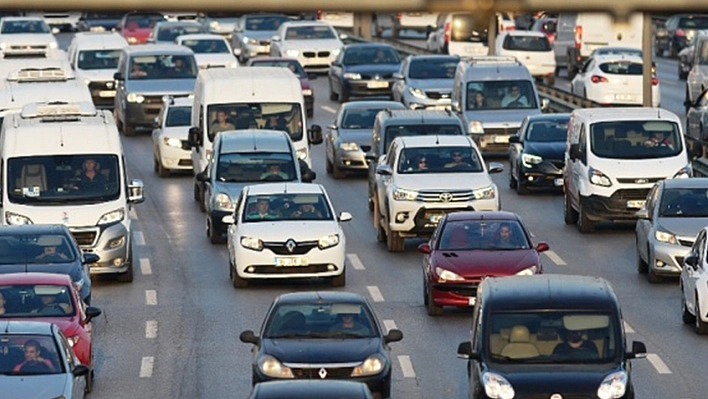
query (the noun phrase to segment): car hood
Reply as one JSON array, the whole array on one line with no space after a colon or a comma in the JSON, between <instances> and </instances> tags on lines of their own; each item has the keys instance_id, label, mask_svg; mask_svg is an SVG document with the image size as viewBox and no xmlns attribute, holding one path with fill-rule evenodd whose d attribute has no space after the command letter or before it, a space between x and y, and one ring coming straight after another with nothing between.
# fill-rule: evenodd
<instances>
[{"instance_id":1,"label":"car hood","mask_svg":"<svg viewBox=\"0 0 708 399\"><path fill-rule=\"evenodd\" d=\"M452 79L408 79L408 86L412 87L426 90L443 91L452 91L454 80Z\"/></svg>"},{"instance_id":2,"label":"car hood","mask_svg":"<svg viewBox=\"0 0 708 399\"><path fill-rule=\"evenodd\" d=\"M174 127L166 127L162 129L161 137L177 138L181 140L187 140L188 136L188 133L190 126L178 126Z\"/></svg>"},{"instance_id":3,"label":"car hood","mask_svg":"<svg viewBox=\"0 0 708 399\"><path fill-rule=\"evenodd\" d=\"M492 181L488 174L483 172L477 173L464 172L462 173L441 173L421 174L397 175L395 181L395 185L401 188L411 189L440 190L447 190L451 191L458 190L466 190L482 188L491 185Z\"/></svg>"},{"instance_id":4,"label":"car hood","mask_svg":"<svg viewBox=\"0 0 708 399\"><path fill-rule=\"evenodd\" d=\"M196 78L190 79L168 79L140 80L126 81L126 91L145 94L156 94L160 95L173 94L191 94L194 90Z\"/></svg>"},{"instance_id":5,"label":"car hood","mask_svg":"<svg viewBox=\"0 0 708 399\"><path fill-rule=\"evenodd\" d=\"M87 70L83 70L77 69L76 72L77 78L86 79L92 82L114 82L114 75L117 69L109 69Z\"/></svg>"},{"instance_id":6,"label":"car hood","mask_svg":"<svg viewBox=\"0 0 708 399\"><path fill-rule=\"evenodd\" d=\"M282 221L274 222L266 221L246 223L241 223L240 233L248 236L260 238L264 241L274 241L283 242L289 239L295 239L298 241L316 241L324 236L338 233L339 230L335 221L332 220L328 221Z\"/></svg>"},{"instance_id":7,"label":"car hood","mask_svg":"<svg viewBox=\"0 0 708 399\"><path fill-rule=\"evenodd\" d=\"M501 109L499 110L465 111L465 120L470 121L474 120L483 122L483 127L488 128L495 128L504 127L504 125L518 129L526 116L542 114L540 109Z\"/></svg>"},{"instance_id":8,"label":"car hood","mask_svg":"<svg viewBox=\"0 0 708 399\"><path fill-rule=\"evenodd\" d=\"M339 142L354 142L361 146L364 145L371 146L372 129L340 129L338 137L339 137Z\"/></svg>"},{"instance_id":9,"label":"car hood","mask_svg":"<svg viewBox=\"0 0 708 399\"><path fill-rule=\"evenodd\" d=\"M532 142L526 141L524 144L524 152L528 154L532 154L540 156L545 159L558 160L563 160L566 148L566 142Z\"/></svg>"},{"instance_id":10,"label":"car hood","mask_svg":"<svg viewBox=\"0 0 708 399\"><path fill-rule=\"evenodd\" d=\"M392 74L400 69L400 64L365 64L361 65L345 65L344 68L345 72L357 73L361 73L369 75L373 75L377 74L384 75L388 75Z\"/></svg>"},{"instance_id":11,"label":"car hood","mask_svg":"<svg viewBox=\"0 0 708 399\"><path fill-rule=\"evenodd\" d=\"M47 45L50 43L56 43L56 40L53 35L48 33L48 34L9 34L0 35L0 43L5 42L9 45Z\"/></svg>"},{"instance_id":12,"label":"car hood","mask_svg":"<svg viewBox=\"0 0 708 399\"><path fill-rule=\"evenodd\" d=\"M341 48L343 45L341 41L337 39L316 39L314 40L286 40L280 43L283 49L314 50L332 50Z\"/></svg>"},{"instance_id":13,"label":"car hood","mask_svg":"<svg viewBox=\"0 0 708 399\"><path fill-rule=\"evenodd\" d=\"M269 40L276 34L277 30L274 30L270 31L244 31L241 36L242 37L247 37L252 39L263 40Z\"/></svg>"},{"instance_id":14,"label":"car hood","mask_svg":"<svg viewBox=\"0 0 708 399\"><path fill-rule=\"evenodd\" d=\"M242 190L246 185L253 184L258 184L255 182L223 182L216 180L213 183L213 189L214 193L224 193L229 195L234 203L239 196Z\"/></svg>"},{"instance_id":15,"label":"car hood","mask_svg":"<svg viewBox=\"0 0 708 399\"><path fill-rule=\"evenodd\" d=\"M345 363L362 362L370 355L378 352L382 341L378 338L344 339L264 339L262 353L269 354L275 357L283 363L298 363L302 364L315 363Z\"/></svg>"},{"instance_id":16,"label":"car hood","mask_svg":"<svg viewBox=\"0 0 708 399\"><path fill-rule=\"evenodd\" d=\"M502 368L506 371L501 373L509 382L517 392L523 392L530 396L540 395L557 392L562 393L563 396L574 397L578 394L585 395L589 392L596 392L605 377L616 370L616 366L586 364L582 365L556 365L517 365Z\"/></svg>"},{"instance_id":17,"label":"car hood","mask_svg":"<svg viewBox=\"0 0 708 399\"><path fill-rule=\"evenodd\" d=\"M4 399L40 399L60 397L68 392L70 395L71 391L70 387L73 382L73 376L65 374L56 374L52 375L24 376L6 376L0 375L0 385L2 389Z\"/></svg>"},{"instance_id":18,"label":"car hood","mask_svg":"<svg viewBox=\"0 0 708 399\"><path fill-rule=\"evenodd\" d=\"M659 217L658 219L657 228L660 228L681 237L689 237L693 240L700 230L704 227L708 225L708 218L676 217Z\"/></svg>"},{"instance_id":19,"label":"car hood","mask_svg":"<svg viewBox=\"0 0 708 399\"><path fill-rule=\"evenodd\" d=\"M490 276L506 276L513 275L520 271L532 266L539 266L539 257L537 252L533 249L524 249L522 250L455 250L449 251L441 250L435 251L432 258L433 264L456 273L467 278L472 278Z\"/></svg>"},{"instance_id":20,"label":"car hood","mask_svg":"<svg viewBox=\"0 0 708 399\"><path fill-rule=\"evenodd\" d=\"M195 58L197 63L199 67L205 67L209 65L214 66L223 66L230 67L233 63L237 62L236 58L226 52L221 54L195 54Z\"/></svg>"}]
</instances>

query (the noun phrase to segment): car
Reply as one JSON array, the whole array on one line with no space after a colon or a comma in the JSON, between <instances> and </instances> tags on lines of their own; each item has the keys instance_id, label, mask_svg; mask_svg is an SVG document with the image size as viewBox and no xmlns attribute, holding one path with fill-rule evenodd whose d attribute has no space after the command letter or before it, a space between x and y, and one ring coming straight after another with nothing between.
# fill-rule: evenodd
<instances>
[{"instance_id":1,"label":"car","mask_svg":"<svg viewBox=\"0 0 708 399\"><path fill-rule=\"evenodd\" d=\"M530 29L530 31L540 32L545 34L552 46L554 41L557 24L557 18L537 18L534 22Z\"/></svg>"},{"instance_id":2,"label":"car","mask_svg":"<svg viewBox=\"0 0 708 399\"><path fill-rule=\"evenodd\" d=\"M239 13L212 11L199 15L197 19L211 34L217 34L223 36L228 40L230 40L233 34L234 30L242 15Z\"/></svg>"},{"instance_id":3,"label":"car","mask_svg":"<svg viewBox=\"0 0 708 399\"><path fill-rule=\"evenodd\" d=\"M437 27L436 25L438 18L438 13L430 12L411 11L407 12L400 12L396 14L392 30L391 37L396 38L399 36L401 31L411 31L423 33L426 33L426 37L433 30Z\"/></svg>"},{"instance_id":4,"label":"car","mask_svg":"<svg viewBox=\"0 0 708 399\"><path fill-rule=\"evenodd\" d=\"M87 307L79 297L70 278L64 275L44 273L12 273L0 276L0 295L4 300L5 311L0 317L0 322L9 320L38 321L52 323L58 326L66 337L69 344L75 355L82 364L88 366L89 371L86 375L86 392L90 392L93 387L94 370L91 325L92 320L101 314L101 309L94 307Z\"/></svg>"},{"instance_id":5,"label":"car","mask_svg":"<svg viewBox=\"0 0 708 399\"><path fill-rule=\"evenodd\" d=\"M527 117L522 124L517 135L510 137L509 158L509 177L510 187L516 190L519 195L527 194L530 187L540 187L562 189L563 180L564 157L566 146L569 114L541 114Z\"/></svg>"},{"instance_id":6,"label":"car","mask_svg":"<svg viewBox=\"0 0 708 399\"><path fill-rule=\"evenodd\" d=\"M58 49L58 43L44 19L40 17L4 17L0 19L0 48L3 58L37 56L44 57L48 51Z\"/></svg>"},{"instance_id":7,"label":"car","mask_svg":"<svg viewBox=\"0 0 708 399\"><path fill-rule=\"evenodd\" d=\"M77 30L81 32L92 31L98 32L113 31L118 27L123 15L122 13L100 12L84 12L79 19L77 26Z\"/></svg>"},{"instance_id":8,"label":"car","mask_svg":"<svg viewBox=\"0 0 708 399\"><path fill-rule=\"evenodd\" d=\"M125 14L116 28L116 29L127 41L130 45L145 44L156 23L163 21L165 21L164 15L157 12L130 12Z\"/></svg>"},{"instance_id":9,"label":"car","mask_svg":"<svg viewBox=\"0 0 708 399\"><path fill-rule=\"evenodd\" d=\"M188 133L191 126L191 116L193 100L189 98L177 98L167 97L165 105L159 115L155 120L155 128L152 133L152 142L154 171L161 177L168 177L172 171L192 170L191 149L188 143Z\"/></svg>"},{"instance_id":10,"label":"car","mask_svg":"<svg viewBox=\"0 0 708 399\"><path fill-rule=\"evenodd\" d=\"M199 13L194 11L170 11L164 13L165 19L168 21L196 21L199 17Z\"/></svg>"},{"instance_id":11,"label":"car","mask_svg":"<svg viewBox=\"0 0 708 399\"><path fill-rule=\"evenodd\" d=\"M663 277L680 275L683 265L683 261L700 230L708 224L708 178L668 179L656 183L649 193L644 207L637 212L638 220L635 227L637 268L639 273L648 275L650 284L661 282Z\"/></svg>"},{"instance_id":12,"label":"car","mask_svg":"<svg viewBox=\"0 0 708 399\"><path fill-rule=\"evenodd\" d=\"M684 258L680 275L681 305L682 319L684 323L693 323L697 334L708 334L708 316L705 309L708 309L708 263L706 259L706 241L708 233L708 227L703 227L699 232L687 256Z\"/></svg>"},{"instance_id":13,"label":"car","mask_svg":"<svg viewBox=\"0 0 708 399\"><path fill-rule=\"evenodd\" d=\"M331 25L336 28L353 29L354 25L354 12L331 11L317 10L316 19L327 23Z\"/></svg>"},{"instance_id":14,"label":"car","mask_svg":"<svg viewBox=\"0 0 708 399\"><path fill-rule=\"evenodd\" d=\"M297 60L292 58L260 57L257 58L249 60L247 66L271 66L286 67L293 71L300 81L302 89L302 94L305 100L306 114L308 118L312 118L314 115L314 93L309 79L315 79L317 75L311 75L306 73L303 68Z\"/></svg>"},{"instance_id":15,"label":"car","mask_svg":"<svg viewBox=\"0 0 708 399\"><path fill-rule=\"evenodd\" d=\"M539 253L549 250L548 244L541 242L534 246L527 228L518 215L510 212L489 212L465 211L447 214L441 220L429 241L418 246L418 250L423 253L423 299L428 315L435 316L443 314L443 306L468 307L475 307L478 287L484 278L518 275L532 275L544 272Z\"/></svg>"},{"instance_id":16,"label":"car","mask_svg":"<svg viewBox=\"0 0 708 399\"><path fill-rule=\"evenodd\" d=\"M555 84L555 74L556 64L553 49L546 35L540 32L515 30L517 31L506 31L502 32L497 36L496 43L496 55L503 56L512 56L516 58L525 65L533 77L550 85Z\"/></svg>"},{"instance_id":17,"label":"car","mask_svg":"<svg viewBox=\"0 0 708 399\"><path fill-rule=\"evenodd\" d=\"M253 58L260 55L271 55L270 47L272 36L275 35L281 24L291 20L286 14L277 14L255 13L243 15L236 25L231 40L232 47L242 63L247 63L249 59Z\"/></svg>"},{"instance_id":18,"label":"car","mask_svg":"<svg viewBox=\"0 0 708 399\"><path fill-rule=\"evenodd\" d=\"M704 14L676 14L667 19L664 25L666 34L657 36L655 40L655 53L658 57L664 55L664 51L668 51L670 57L675 58L682 49L686 47L697 30L708 29L708 15Z\"/></svg>"},{"instance_id":19,"label":"car","mask_svg":"<svg viewBox=\"0 0 708 399\"><path fill-rule=\"evenodd\" d=\"M687 106L686 122L686 136L698 141L704 141L708 139L708 130L706 129L708 126L708 90L704 90L699 97L697 97L694 103L692 103Z\"/></svg>"},{"instance_id":20,"label":"car","mask_svg":"<svg viewBox=\"0 0 708 399\"><path fill-rule=\"evenodd\" d=\"M326 190L321 185L301 183L273 183L248 186L243 189L235 206L235 211L223 219L228 226L228 240L230 275L234 288L246 287L253 280L273 278L306 278L321 277L328 278L335 287L345 286L346 277L345 262L346 239L340 223L351 220L351 214L344 212L336 215Z\"/></svg>"},{"instance_id":21,"label":"car","mask_svg":"<svg viewBox=\"0 0 708 399\"><path fill-rule=\"evenodd\" d=\"M166 20L157 22L153 27L152 31L146 40L147 43L162 44L172 44L178 36L196 34L206 33L206 31L201 24L194 21L168 21Z\"/></svg>"},{"instance_id":22,"label":"car","mask_svg":"<svg viewBox=\"0 0 708 399\"><path fill-rule=\"evenodd\" d=\"M318 291L281 294L273 301L266 315L258 336L251 330L244 330L239 337L242 342L254 345L253 353L252 380L254 385L262 381L304 379L347 380L365 383L376 399L390 398L393 362L390 356L389 344L403 339L403 333L397 329L384 330L367 300L359 294L346 292Z\"/></svg>"},{"instance_id":23,"label":"car","mask_svg":"<svg viewBox=\"0 0 708 399\"><path fill-rule=\"evenodd\" d=\"M571 81L571 93L580 96L604 105L624 106L631 105L641 106L643 102L642 92L643 88L643 59L637 56L620 54L616 55L602 55L591 58ZM652 99L653 107L659 107L661 100L659 79L653 74L652 81Z\"/></svg>"},{"instance_id":24,"label":"car","mask_svg":"<svg viewBox=\"0 0 708 399\"><path fill-rule=\"evenodd\" d=\"M366 43L359 43L345 46L333 62L329 71L329 94L330 100L336 100L341 103L347 102L352 97L362 97L381 96L392 98L391 88L394 82L393 74L400 70L401 60L395 48L388 44Z\"/></svg>"},{"instance_id":25,"label":"car","mask_svg":"<svg viewBox=\"0 0 708 399\"><path fill-rule=\"evenodd\" d=\"M696 32L685 48L682 49L678 54L678 76L679 80L686 80L692 68L695 55L696 43L706 41L708 30L702 30ZM700 49L701 45L698 46Z\"/></svg>"},{"instance_id":26,"label":"car","mask_svg":"<svg viewBox=\"0 0 708 399\"><path fill-rule=\"evenodd\" d=\"M29 12L25 14L26 16L39 17L44 19L52 30L53 33L66 32L72 32L77 30L79 20L82 14L79 12L74 11L56 10L58 11L46 12Z\"/></svg>"},{"instance_id":27,"label":"car","mask_svg":"<svg viewBox=\"0 0 708 399\"><path fill-rule=\"evenodd\" d=\"M52 398L81 399L85 398L86 384L86 376L89 372L89 367L81 363L71 349L70 344L57 325L45 322L23 321L0 321L0 373L3 377L3 392L13 398Z\"/></svg>"},{"instance_id":28,"label":"car","mask_svg":"<svg viewBox=\"0 0 708 399\"><path fill-rule=\"evenodd\" d=\"M202 33L200 34L190 34L178 36L175 40L176 44L190 48L194 53L197 64L200 69L217 68L234 68L239 67L239 62L234 56L230 46L223 36L211 34Z\"/></svg>"},{"instance_id":29,"label":"car","mask_svg":"<svg viewBox=\"0 0 708 399\"><path fill-rule=\"evenodd\" d=\"M498 211L500 207L500 193L489 174L502 172L503 166L498 163L486 164L473 140L466 135L425 135L427 136L398 137L392 141L388 151L376 168L376 199L374 203L374 225L377 241L385 242L389 252L402 252L405 247L405 238L424 237L433 233L442 217L448 213L466 210Z\"/></svg>"},{"instance_id":30,"label":"car","mask_svg":"<svg viewBox=\"0 0 708 399\"><path fill-rule=\"evenodd\" d=\"M590 53L588 59L592 59L596 56L605 55L625 55L636 56L642 59L643 55L643 52L641 48L630 47L612 46L603 46L597 48ZM652 75L656 75L656 63L652 60L652 69L651 71Z\"/></svg>"},{"instance_id":31,"label":"car","mask_svg":"<svg viewBox=\"0 0 708 399\"><path fill-rule=\"evenodd\" d=\"M335 114L333 123L328 126L328 131L325 135L326 172L332 174L335 179L340 179L346 177L346 172L359 171L365 172L369 169L366 155L371 149L372 130L378 113L384 110L390 110L405 109L404 105L398 102L390 101L365 101L348 102L341 105Z\"/></svg>"},{"instance_id":32,"label":"car","mask_svg":"<svg viewBox=\"0 0 708 399\"><path fill-rule=\"evenodd\" d=\"M251 393L248 399L309 399L323 397L336 397L339 399L374 399L365 383L351 381L333 380L304 379L302 380L272 381L255 384Z\"/></svg>"},{"instance_id":33,"label":"car","mask_svg":"<svg viewBox=\"0 0 708 399\"><path fill-rule=\"evenodd\" d=\"M463 57L475 55L488 55L488 28L489 24L487 20L480 18L475 14L466 12L459 13L441 14L438 16L437 28L431 32L426 41L426 47L429 51Z\"/></svg>"},{"instance_id":34,"label":"car","mask_svg":"<svg viewBox=\"0 0 708 399\"><path fill-rule=\"evenodd\" d=\"M0 226L0 274L27 272L55 273L69 276L74 286L80 293L81 299L87 304L91 304L91 281L87 265L99 262L99 256L89 252L84 252L80 249L68 228L64 225L33 224L31 225L9 226Z\"/></svg>"},{"instance_id":35,"label":"car","mask_svg":"<svg viewBox=\"0 0 708 399\"><path fill-rule=\"evenodd\" d=\"M297 59L307 72L328 72L332 63L342 50L343 44L340 37L331 25L318 21L291 21L282 24L271 40L271 46L270 55L274 57L288 57Z\"/></svg>"},{"instance_id":36,"label":"car","mask_svg":"<svg viewBox=\"0 0 708 399\"><path fill-rule=\"evenodd\" d=\"M704 90L706 89L706 79L708 79L708 51L705 50L708 48L708 35L702 32L698 32L696 38L691 64L691 68L686 78L684 104L687 114L691 105L696 103Z\"/></svg>"},{"instance_id":37,"label":"car","mask_svg":"<svg viewBox=\"0 0 708 399\"><path fill-rule=\"evenodd\" d=\"M456 56L436 55L413 55L404 59L399 72L393 74L394 81L392 89L393 100L401 102L409 109L445 109L451 106L451 95L456 68L460 58Z\"/></svg>"}]
</instances>

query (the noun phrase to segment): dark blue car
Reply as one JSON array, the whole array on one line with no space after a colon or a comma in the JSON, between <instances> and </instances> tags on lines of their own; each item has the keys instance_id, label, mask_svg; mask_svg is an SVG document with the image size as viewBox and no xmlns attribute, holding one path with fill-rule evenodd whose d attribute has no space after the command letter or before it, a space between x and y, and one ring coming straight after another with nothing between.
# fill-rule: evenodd
<instances>
[{"instance_id":1,"label":"dark blue car","mask_svg":"<svg viewBox=\"0 0 708 399\"><path fill-rule=\"evenodd\" d=\"M330 99L343 103L349 101L349 97L360 97L381 96L392 99L392 88L394 81L393 74L400 70L401 58L395 49L391 45L372 43L360 43L345 46L331 66L329 72Z\"/></svg>"}]
</instances>

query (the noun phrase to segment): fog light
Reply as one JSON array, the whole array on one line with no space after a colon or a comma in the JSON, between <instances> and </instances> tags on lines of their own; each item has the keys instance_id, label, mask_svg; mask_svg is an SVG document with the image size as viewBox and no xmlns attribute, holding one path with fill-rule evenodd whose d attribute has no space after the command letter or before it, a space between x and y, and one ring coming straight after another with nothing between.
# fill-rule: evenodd
<instances>
[{"instance_id":1,"label":"fog light","mask_svg":"<svg viewBox=\"0 0 708 399\"><path fill-rule=\"evenodd\" d=\"M113 266L116 267L120 267L123 263L123 259L121 258L115 258L112 262Z\"/></svg>"},{"instance_id":2,"label":"fog light","mask_svg":"<svg viewBox=\"0 0 708 399\"><path fill-rule=\"evenodd\" d=\"M335 271L336 269L337 268L333 265L331 264L327 266L328 271Z\"/></svg>"},{"instance_id":3,"label":"fog light","mask_svg":"<svg viewBox=\"0 0 708 399\"><path fill-rule=\"evenodd\" d=\"M534 177L532 176L528 176L527 179L528 181L532 182L534 179Z\"/></svg>"},{"instance_id":4,"label":"fog light","mask_svg":"<svg viewBox=\"0 0 708 399\"><path fill-rule=\"evenodd\" d=\"M249 267L245 270L249 273L253 273L255 272L255 268L251 266L252 267Z\"/></svg>"},{"instance_id":5,"label":"fog light","mask_svg":"<svg viewBox=\"0 0 708 399\"><path fill-rule=\"evenodd\" d=\"M656 266L659 267L664 267L666 265L663 261L659 260L656 260Z\"/></svg>"},{"instance_id":6,"label":"fog light","mask_svg":"<svg viewBox=\"0 0 708 399\"><path fill-rule=\"evenodd\" d=\"M396 220L398 223L402 223L406 220L408 219L408 212L401 212L396 215Z\"/></svg>"},{"instance_id":7,"label":"fog light","mask_svg":"<svg viewBox=\"0 0 708 399\"><path fill-rule=\"evenodd\" d=\"M346 166L351 166L351 161L349 160L345 160L344 163Z\"/></svg>"}]
</instances>

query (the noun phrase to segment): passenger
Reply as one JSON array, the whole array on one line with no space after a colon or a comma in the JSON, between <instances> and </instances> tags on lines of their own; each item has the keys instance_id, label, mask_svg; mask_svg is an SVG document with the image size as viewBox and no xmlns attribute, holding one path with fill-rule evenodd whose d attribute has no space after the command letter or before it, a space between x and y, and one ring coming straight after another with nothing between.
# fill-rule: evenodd
<instances>
[{"instance_id":1,"label":"passenger","mask_svg":"<svg viewBox=\"0 0 708 399\"><path fill-rule=\"evenodd\" d=\"M513 84L508 93L504 97L501 102L501 106L504 108L517 108L528 107L529 105L528 99L523 95L521 93L520 88L517 84Z\"/></svg>"},{"instance_id":2,"label":"passenger","mask_svg":"<svg viewBox=\"0 0 708 399\"><path fill-rule=\"evenodd\" d=\"M132 64L132 68L130 73L130 77L133 78L147 77L147 72L142 68L141 64L135 63L135 62Z\"/></svg>"},{"instance_id":3,"label":"passenger","mask_svg":"<svg viewBox=\"0 0 708 399\"><path fill-rule=\"evenodd\" d=\"M391 63L392 61L390 56L384 50L380 49L378 49L376 54L374 58L373 63Z\"/></svg>"},{"instance_id":4,"label":"passenger","mask_svg":"<svg viewBox=\"0 0 708 399\"><path fill-rule=\"evenodd\" d=\"M288 130L287 122L284 117L280 114L270 114L268 118L265 123L265 128L268 129L286 131Z\"/></svg>"},{"instance_id":5,"label":"passenger","mask_svg":"<svg viewBox=\"0 0 708 399\"><path fill-rule=\"evenodd\" d=\"M96 160L92 158L86 158L83 163L82 168L82 172L78 177L78 189L88 191L101 191L105 189L105 185L107 182L106 176L98 171L98 165Z\"/></svg>"},{"instance_id":6,"label":"passenger","mask_svg":"<svg viewBox=\"0 0 708 399\"><path fill-rule=\"evenodd\" d=\"M645 147L654 148L660 147L665 148L674 148L667 140L667 138L664 133L659 131L654 131L651 135L643 144Z\"/></svg>"},{"instance_id":7,"label":"passenger","mask_svg":"<svg viewBox=\"0 0 708 399\"><path fill-rule=\"evenodd\" d=\"M568 331L566 335L566 341L556 345L553 351L553 355L566 356L572 358L579 358L583 359L592 358L597 358L599 355L595 344L584 339L584 331L580 330L575 330L571 331Z\"/></svg>"},{"instance_id":8,"label":"passenger","mask_svg":"<svg viewBox=\"0 0 708 399\"><path fill-rule=\"evenodd\" d=\"M310 219L308 220L317 219L322 219L322 214L316 209L314 204L310 203L304 203L299 206L297 210L293 213L292 217L303 219Z\"/></svg>"},{"instance_id":9,"label":"passenger","mask_svg":"<svg viewBox=\"0 0 708 399\"><path fill-rule=\"evenodd\" d=\"M169 75L173 77L185 77L189 76L190 72L183 58L181 57L175 57L173 60L173 66L169 71Z\"/></svg>"},{"instance_id":10,"label":"passenger","mask_svg":"<svg viewBox=\"0 0 708 399\"><path fill-rule=\"evenodd\" d=\"M33 310L32 313L35 313L47 315L61 315L70 313L72 309L70 304L63 302L57 302L57 295L45 295L41 296L42 305L38 308Z\"/></svg>"},{"instance_id":11,"label":"passenger","mask_svg":"<svg viewBox=\"0 0 708 399\"><path fill-rule=\"evenodd\" d=\"M228 121L228 115L227 111L223 110L218 110L216 120L214 120L210 126L209 134L214 136L218 133L224 131L234 130L236 129L234 125Z\"/></svg>"},{"instance_id":12,"label":"passenger","mask_svg":"<svg viewBox=\"0 0 708 399\"><path fill-rule=\"evenodd\" d=\"M59 251L56 246L43 246L43 252L34 258L37 260L42 260L50 262L63 261L68 261L69 257L62 251Z\"/></svg>"},{"instance_id":13,"label":"passenger","mask_svg":"<svg viewBox=\"0 0 708 399\"><path fill-rule=\"evenodd\" d=\"M425 156L420 156L416 158L415 165L413 165L407 170L418 171L424 171L428 170L428 165L427 160Z\"/></svg>"},{"instance_id":14,"label":"passenger","mask_svg":"<svg viewBox=\"0 0 708 399\"><path fill-rule=\"evenodd\" d=\"M267 172L263 173L260 177L261 180L268 181L273 181L288 180L289 178L288 174L282 171L279 164L271 164Z\"/></svg>"},{"instance_id":15,"label":"passenger","mask_svg":"<svg viewBox=\"0 0 708 399\"><path fill-rule=\"evenodd\" d=\"M471 167L470 163L469 163L464 160L464 156L461 151L453 151L452 156L452 162L445 164L445 168L469 168Z\"/></svg>"},{"instance_id":16,"label":"passenger","mask_svg":"<svg viewBox=\"0 0 708 399\"><path fill-rule=\"evenodd\" d=\"M21 371L22 367L27 364L33 362L41 362L45 364L49 367L50 371L55 370L50 360L42 358L40 354L41 352L41 347L39 343L35 340L29 340L25 343L24 348L25 360L19 364L15 366L13 371L17 372Z\"/></svg>"},{"instance_id":17,"label":"passenger","mask_svg":"<svg viewBox=\"0 0 708 399\"><path fill-rule=\"evenodd\" d=\"M503 249L513 249L518 247L516 238L513 233L511 227L508 223L502 223L496 233L490 245L496 248Z\"/></svg>"},{"instance_id":18,"label":"passenger","mask_svg":"<svg viewBox=\"0 0 708 399\"><path fill-rule=\"evenodd\" d=\"M270 209L270 201L266 198L258 198L256 206L256 210L247 214L247 220L271 220L277 218L277 214Z\"/></svg>"},{"instance_id":19,"label":"passenger","mask_svg":"<svg viewBox=\"0 0 708 399\"><path fill-rule=\"evenodd\" d=\"M474 94L473 102L471 108L476 109L484 109L488 108L488 106L484 93L480 91L479 91Z\"/></svg>"},{"instance_id":20,"label":"passenger","mask_svg":"<svg viewBox=\"0 0 708 399\"><path fill-rule=\"evenodd\" d=\"M332 326L330 330L332 332L339 332L357 335L362 336L366 336L370 335L370 329L358 321L355 314L338 314L337 319L338 323Z\"/></svg>"}]
</instances>

